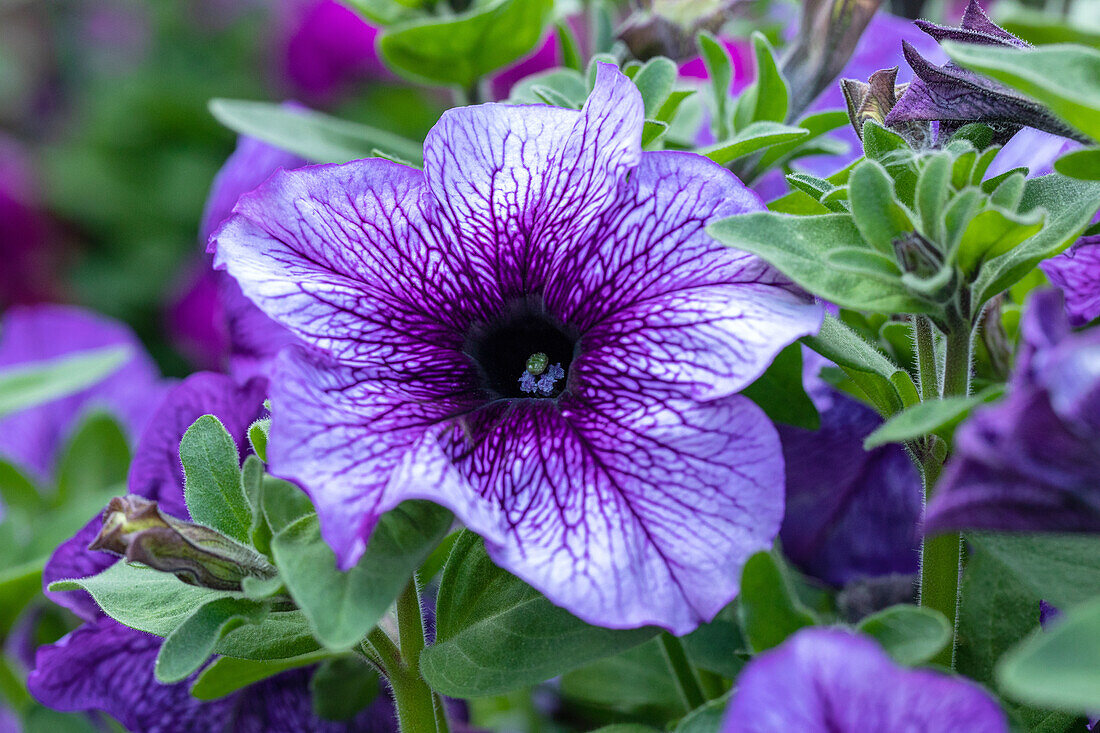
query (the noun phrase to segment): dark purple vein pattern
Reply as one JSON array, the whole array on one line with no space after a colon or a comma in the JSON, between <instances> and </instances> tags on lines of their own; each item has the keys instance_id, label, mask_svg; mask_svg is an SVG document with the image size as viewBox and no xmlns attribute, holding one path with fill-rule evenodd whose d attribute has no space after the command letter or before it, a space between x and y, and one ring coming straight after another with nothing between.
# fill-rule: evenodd
<instances>
[{"instance_id":1,"label":"dark purple vein pattern","mask_svg":"<svg viewBox=\"0 0 1100 733\"><path fill-rule=\"evenodd\" d=\"M583 110L487 105L449 110L426 138L424 172L377 159L280 173L242 200L214 239L217 266L227 268L247 297L309 345L282 352L272 382L271 470L306 487L318 509L324 535L345 568L356 562L379 515L408 498L426 498L444 505L484 538L494 560L589 622L620 628L657 624L681 634L710 618L736 594L742 561L774 539L783 511L783 458L774 428L754 405L736 393L759 375L782 347L820 327L821 309L757 258L720 246L704 233L709 221L762 208L758 198L727 171L695 155L641 152L642 102L631 81L605 65ZM564 341L564 387L550 398L509 394L523 367L495 382L487 376L523 348L541 352L544 335Z\"/></svg>"}]
</instances>

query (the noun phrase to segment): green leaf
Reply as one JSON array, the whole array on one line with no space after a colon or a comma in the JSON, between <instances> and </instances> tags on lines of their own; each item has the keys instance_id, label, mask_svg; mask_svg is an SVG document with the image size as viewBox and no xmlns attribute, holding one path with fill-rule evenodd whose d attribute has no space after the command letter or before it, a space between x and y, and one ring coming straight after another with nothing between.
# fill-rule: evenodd
<instances>
[{"instance_id":1,"label":"green leaf","mask_svg":"<svg viewBox=\"0 0 1100 733\"><path fill-rule=\"evenodd\" d=\"M204 664L214 652L217 642L232 629L242 625L259 623L267 613L267 606L247 599L225 597L212 600L195 610L166 637L158 652L154 668L155 677L160 682L166 684L184 680Z\"/></svg>"},{"instance_id":2,"label":"green leaf","mask_svg":"<svg viewBox=\"0 0 1100 733\"><path fill-rule=\"evenodd\" d=\"M674 733L718 733L724 729L723 723L725 718L725 711L729 703L731 692L708 701L685 716L673 729Z\"/></svg>"},{"instance_id":3,"label":"green leaf","mask_svg":"<svg viewBox=\"0 0 1100 733\"><path fill-rule=\"evenodd\" d=\"M1017 534L980 532L967 534L967 539L977 548L995 557L1012 571L1016 578L1039 597L1060 608L1066 608L1091 598L1100 586L1100 535Z\"/></svg>"},{"instance_id":4,"label":"green leaf","mask_svg":"<svg viewBox=\"0 0 1100 733\"><path fill-rule=\"evenodd\" d=\"M747 560L742 573L738 610L743 635L754 654L777 646L797 630L815 624L815 619L799 602L774 556L768 552L758 552Z\"/></svg>"},{"instance_id":5,"label":"green leaf","mask_svg":"<svg viewBox=\"0 0 1100 733\"><path fill-rule=\"evenodd\" d=\"M46 501L36 485L26 474L13 464L0 459L0 502L9 512L16 510L30 513L40 511L46 506Z\"/></svg>"},{"instance_id":6,"label":"green leaf","mask_svg":"<svg viewBox=\"0 0 1100 733\"><path fill-rule=\"evenodd\" d=\"M627 650L656 635L658 629L613 630L590 626L543 597L540 593L491 562L479 537L465 530L457 541L441 579L437 602L437 641L421 655L421 674L438 693L459 697L498 694L540 682L592 661Z\"/></svg>"},{"instance_id":7,"label":"green leaf","mask_svg":"<svg viewBox=\"0 0 1100 733\"><path fill-rule=\"evenodd\" d=\"M1054 170L1063 175L1073 178L1085 180L1100 180L1100 148L1094 147L1071 152L1057 159L1054 163Z\"/></svg>"},{"instance_id":8,"label":"green leaf","mask_svg":"<svg viewBox=\"0 0 1100 733\"><path fill-rule=\"evenodd\" d=\"M553 0L491 0L474 6L472 10L450 18L431 17L412 21L388 28L379 38L378 49L385 61L396 71L411 80L432 84L457 85L465 89L472 87L479 79L521 57L536 47L553 11Z\"/></svg>"},{"instance_id":9,"label":"green leaf","mask_svg":"<svg viewBox=\"0 0 1100 733\"><path fill-rule=\"evenodd\" d=\"M918 403L908 407L882 424L864 439L863 447L867 450L890 443L900 443L934 433L948 439L956 426L967 417L974 407L997 398L1003 393L1003 387L997 385L980 393L968 396L955 396Z\"/></svg>"},{"instance_id":10,"label":"green leaf","mask_svg":"<svg viewBox=\"0 0 1100 733\"><path fill-rule=\"evenodd\" d=\"M750 122L766 120L782 123L786 118L789 101L789 89L787 83L781 75L771 46L763 34L755 30L751 37L754 55L756 74L756 80L751 87L754 100Z\"/></svg>"},{"instance_id":11,"label":"green leaf","mask_svg":"<svg viewBox=\"0 0 1100 733\"><path fill-rule=\"evenodd\" d=\"M331 652L321 651L277 660L262 660L242 659L224 656L217 659L201 672L190 689L191 695L199 700L212 700L224 697L248 686L288 670L317 664L331 657Z\"/></svg>"},{"instance_id":12,"label":"green leaf","mask_svg":"<svg viewBox=\"0 0 1100 733\"><path fill-rule=\"evenodd\" d=\"M185 584L170 573L162 573L146 567L128 564L122 560L96 575L87 578L59 580L50 584L49 591L86 590L105 613L126 626L160 636L166 636L182 623L195 609L217 599L227 598L244 600L241 593L214 590Z\"/></svg>"},{"instance_id":13,"label":"green leaf","mask_svg":"<svg viewBox=\"0 0 1100 733\"><path fill-rule=\"evenodd\" d=\"M270 661L290 658L318 651L320 647L313 635L306 617L302 612L296 610L268 614L260 624L249 624L231 631L219 641L216 651L220 654L242 659Z\"/></svg>"},{"instance_id":14,"label":"green leaf","mask_svg":"<svg viewBox=\"0 0 1100 733\"><path fill-rule=\"evenodd\" d=\"M0 570L0 637L6 638L16 620L27 605L40 593L42 581L42 571L47 557L43 556L35 560Z\"/></svg>"},{"instance_id":15,"label":"green leaf","mask_svg":"<svg viewBox=\"0 0 1100 733\"><path fill-rule=\"evenodd\" d=\"M853 220L864 240L888 257L894 258L893 240L903 237L915 228L907 211L894 195L893 181L882 166L874 160L866 160L854 168L849 181L849 200Z\"/></svg>"},{"instance_id":16,"label":"green leaf","mask_svg":"<svg viewBox=\"0 0 1100 733\"><path fill-rule=\"evenodd\" d=\"M569 708L593 709L602 713L601 718L614 718L626 717L656 722L671 719L683 714L684 707L664 654L657 640L653 639L619 654L601 659L561 675L560 692Z\"/></svg>"},{"instance_id":17,"label":"green leaf","mask_svg":"<svg viewBox=\"0 0 1100 733\"><path fill-rule=\"evenodd\" d=\"M905 139L895 132L872 120L868 119L864 122L862 130L862 142L866 158L880 163L888 168L892 168L895 164L907 162L911 156L911 150Z\"/></svg>"},{"instance_id":18,"label":"green leaf","mask_svg":"<svg viewBox=\"0 0 1100 733\"><path fill-rule=\"evenodd\" d=\"M712 622L702 625L686 636L681 638L685 651L690 661L697 667L713 672L729 679L735 679L748 658L748 649L740 628L735 602L724 608Z\"/></svg>"},{"instance_id":19,"label":"green leaf","mask_svg":"<svg viewBox=\"0 0 1100 733\"><path fill-rule=\"evenodd\" d=\"M307 495L292 483L266 475L263 479L262 496L262 506L265 519L272 533L275 534L303 517L315 514L314 508Z\"/></svg>"},{"instance_id":20,"label":"green leaf","mask_svg":"<svg viewBox=\"0 0 1100 733\"><path fill-rule=\"evenodd\" d=\"M559 21L555 26L555 33L562 58L562 66L580 72L585 71L585 66L580 49L580 45L569 24L565 21Z\"/></svg>"},{"instance_id":21,"label":"green leaf","mask_svg":"<svg viewBox=\"0 0 1100 733\"><path fill-rule=\"evenodd\" d=\"M251 424L248 431L248 436L251 448L261 461L266 461L266 450L270 427L270 418L261 418Z\"/></svg>"},{"instance_id":22,"label":"green leaf","mask_svg":"<svg viewBox=\"0 0 1100 733\"><path fill-rule=\"evenodd\" d=\"M733 71L731 59L723 44L708 32L704 31L697 34L696 41L710 80L712 97L715 105L715 113L711 125L716 139L724 139L730 134L728 100Z\"/></svg>"},{"instance_id":23,"label":"green leaf","mask_svg":"<svg viewBox=\"0 0 1100 733\"><path fill-rule=\"evenodd\" d=\"M651 119L655 117L658 111L671 92L678 75L677 65L672 60L662 56L658 56L647 61L633 78L634 83L641 93L646 117Z\"/></svg>"},{"instance_id":24,"label":"green leaf","mask_svg":"<svg viewBox=\"0 0 1100 733\"><path fill-rule=\"evenodd\" d=\"M655 120L671 123L682 103L694 94L696 90L677 90L670 93L668 97L657 112L655 116Z\"/></svg>"},{"instance_id":25,"label":"green leaf","mask_svg":"<svg viewBox=\"0 0 1100 733\"><path fill-rule=\"evenodd\" d=\"M921 233L932 242L943 241L945 233L943 215L948 198L951 194L950 181L952 162L948 154L943 151L927 156L919 175L915 192L915 210Z\"/></svg>"},{"instance_id":26,"label":"green leaf","mask_svg":"<svg viewBox=\"0 0 1100 733\"><path fill-rule=\"evenodd\" d=\"M1011 696L1029 703L1091 715L1100 707L1100 636L1100 596L1087 603L1069 610L1044 630L1034 632L1029 639L1006 654L997 666L996 675L1002 689Z\"/></svg>"},{"instance_id":27,"label":"green leaf","mask_svg":"<svg viewBox=\"0 0 1100 733\"><path fill-rule=\"evenodd\" d=\"M513 85L508 101L515 104L540 104L546 101L536 90L541 90L544 94L546 89L550 89L566 102L563 106L574 109L580 109L589 94L589 89L583 74L571 69L563 69L557 68L534 74L524 78Z\"/></svg>"},{"instance_id":28,"label":"green leaf","mask_svg":"<svg viewBox=\"0 0 1100 733\"><path fill-rule=\"evenodd\" d=\"M930 660L951 641L953 631L950 624L942 614L932 609L903 604L889 607L863 619L857 627L860 632L875 638L897 663L907 666L916 666Z\"/></svg>"},{"instance_id":29,"label":"green leaf","mask_svg":"<svg viewBox=\"0 0 1100 733\"><path fill-rule=\"evenodd\" d=\"M1020 172L1016 172L1002 180L990 193L990 204L1011 211L1016 211L1019 205L1026 187L1026 176Z\"/></svg>"},{"instance_id":30,"label":"green leaf","mask_svg":"<svg viewBox=\"0 0 1100 733\"><path fill-rule=\"evenodd\" d=\"M347 0L347 4L358 11L375 24L383 25L389 25L417 15L417 3L403 2L399 0Z\"/></svg>"},{"instance_id":31,"label":"green leaf","mask_svg":"<svg viewBox=\"0 0 1100 733\"><path fill-rule=\"evenodd\" d=\"M73 353L47 360L0 369L0 418L4 416L77 393L105 379L115 372L133 356L133 348L128 345L117 345Z\"/></svg>"},{"instance_id":32,"label":"green leaf","mask_svg":"<svg viewBox=\"0 0 1100 733\"><path fill-rule=\"evenodd\" d=\"M782 350L764 374L743 390L743 394L761 407L772 421L816 431L820 425L820 415L803 388L801 344L795 343Z\"/></svg>"},{"instance_id":33,"label":"green leaf","mask_svg":"<svg viewBox=\"0 0 1100 733\"><path fill-rule=\"evenodd\" d=\"M1081 181L1054 174L1028 180L1018 213L1026 213L1041 206L1047 211L1045 226L1035 235L1010 251L985 262L974 287L974 309L978 307L1025 276L1042 260L1057 254L1073 243L1087 226L1100 205L1100 181Z\"/></svg>"},{"instance_id":34,"label":"green leaf","mask_svg":"<svg viewBox=\"0 0 1100 733\"><path fill-rule=\"evenodd\" d=\"M96 412L88 416L70 440L61 460L58 475L57 493L53 503L59 505L69 502L80 496L95 496L97 502L106 503L106 495L126 480L131 457L128 440L120 424L109 414Z\"/></svg>"},{"instance_id":35,"label":"green leaf","mask_svg":"<svg viewBox=\"0 0 1100 733\"><path fill-rule=\"evenodd\" d=\"M844 269L829 260L829 253L835 249L867 247L852 218L844 213L815 216L793 216L768 212L757 212L728 218L710 225L707 230L714 238L725 244L760 256L807 290L843 307L883 313L937 313L941 308L931 300L913 293L901 283L900 270L894 277L886 274L870 275L862 269Z\"/></svg>"},{"instance_id":36,"label":"green leaf","mask_svg":"<svg viewBox=\"0 0 1100 733\"><path fill-rule=\"evenodd\" d=\"M209 104L210 111L220 123L240 134L253 137L317 163L341 163L370 157L375 149L382 150L420 166L423 159L421 144L391 132L301 108L289 108L278 104L242 100L214 99Z\"/></svg>"},{"instance_id":37,"label":"green leaf","mask_svg":"<svg viewBox=\"0 0 1100 733\"><path fill-rule=\"evenodd\" d=\"M265 555L270 555L270 542L272 533L263 510L264 472L264 465L262 460L255 455L249 455L244 462L241 472L241 487L250 508L251 516L249 531L249 544Z\"/></svg>"},{"instance_id":38,"label":"green leaf","mask_svg":"<svg viewBox=\"0 0 1100 733\"><path fill-rule=\"evenodd\" d=\"M720 165L725 165L735 160L767 147L807 137L810 133L803 128L790 126L775 122L759 121L750 124L739 130L732 138L697 151Z\"/></svg>"},{"instance_id":39,"label":"green leaf","mask_svg":"<svg viewBox=\"0 0 1100 733\"><path fill-rule=\"evenodd\" d=\"M826 314L818 335L802 339L808 346L835 363L857 384L883 416L888 417L903 409L906 403L902 395L916 393L916 388L908 374L875 348L862 339L856 332L834 317ZM898 385L906 385L900 392Z\"/></svg>"},{"instance_id":40,"label":"green leaf","mask_svg":"<svg viewBox=\"0 0 1100 733\"><path fill-rule=\"evenodd\" d=\"M319 641L328 648L335 650L351 649L379 621L420 565L449 529L452 519L450 511L425 501L410 501L385 514L373 530L364 553L355 566L346 572L337 571L335 554L322 538L317 517L313 514L304 516L275 534L271 542L275 562L290 594L309 619Z\"/></svg>"},{"instance_id":41,"label":"green leaf","mask_svg":"<svg viewBox=\"0 0 1100 733\"><path fill-rule=\"evenodd\" d=\"M248 546L252 519L250 506L242 488L240 461L235 442L218 418L212 415L204 415L196 420L186 431L179 444L179 453L185 476L185 499L188 510L193 521L210 527Z\"/></svg>"},{"instance_id":42,"label":"green leaf","mask_svg":"<svg viewBox=\"0 0 1100 733\"><path fill-rule=\"evenodd\" d=\"M755 170L760 173L772 167L789 161L807 154L817 154L803 149L811 141L818 140L828 132L848 124L848 119L845 111L831 110L808 115L797 121L796 127L806 130L807 134L795 140L771 146L761 158ZM818 141L826 144L835 142L831 137ZM844 143L844 150L833 153L839 155L848 149Z\"/></svg>"},{"instance_id":43,"label":"green leaf","mask_svg":"<svg viewBox=\"0 0 1100 733\"><path fill-rule=\"evenodd\" d=\"M643 128L642 141L642 147L650 150L650 146L667 132L669 126L667 123L654 120L645 120Z\"/></svg>"},{"instance_id":44,"label":"green leaf","mask_svg":"<svg viewBox=\"0 0 1100 733\"><path fill-rule=\"evenodd\" d=\"M1019 49L993 45L983 46L946 41L941 45L949 56L959 65L979 72L1018 90L1048 107L1056 114L1093 140L1100 140L1100 50L1069 44L1059 44L1030 49Z\"/></svg>"},{"instance_id":45,"label":"green leaf","mask_svg":"<svg viewBox=\"0 0 1100 733\"><path fill-rule=\"evenodd\" d=\"M321 664L310 679L310 686L314 715L325 720L340 721L349 720L374 701L380 691L380 679L378 673L360 656L348 655L330 659Z\"/></svg>"},{"instance_id":46,"label":"green leaf","mask_svg":"<svg viewBox=\"0 0 1100 733\"><path fill-rule=\"evenodd\" d=\"M1008 252L1041 230L1046 218L1046 212L1041 209L1034 209L1022 215L995 208L986 208L971 219L963 232L957 251L956 262L962 271L969 274L976 272L983 262Z\"/></svg>"}]
</instances>

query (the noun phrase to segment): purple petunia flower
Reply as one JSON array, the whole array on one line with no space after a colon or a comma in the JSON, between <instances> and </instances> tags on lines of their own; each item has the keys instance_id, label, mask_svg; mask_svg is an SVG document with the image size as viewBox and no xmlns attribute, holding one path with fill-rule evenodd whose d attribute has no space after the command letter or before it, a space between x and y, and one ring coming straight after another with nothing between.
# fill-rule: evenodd
<instances>
[{"instance_id":1,"label":"purple petunia flower","mask_svg":"<svg viewBox=\"0 0 1100 733\"><path fill-rule=\"evenodd\" d=\"M758 199L725 170L694 154L640 152L643 111L640 93L626 77L606 63L583 110L493 104L449 110L426 138L424 172L378 159L280 173L242 200L214 240L218 259L256 304L315 348L283 350L271 388L274 413L269 452L273 471L306 487L318 509L324 535L344 568L355 562L380 515L407 498L427 498L450 508L483 538L494 560L587 621L619 628L656 623L681 634L710 618L736 594L740 565L752 552L769 546L782 518L783 466L775 430L753 403L735 393L757 377L784 345L819 328L822 310L760 259L720 246L704 232L711 220L762 208ZM519 379L537 353L566 372L549 395L523 393Z\"/></svg>"},{"instance_id":2,"label":"purple petunia flower","mask_svg":"<svg viewBox=\"0 0 1100 733\"><path fill-rule=\"evenodd\" d=\"M211 270L209 256L204 256L202 268L192 279L186 291L173 305L168 315L169 326L177 344L195 363L206 369L227 370L239 379L267 375L273 358L283 346L295 340L289 331L273 322L244 297L235 281L224 273ZM233 206L241 195L257 187L278 169L303 167L308 161L254 138L241 136L235 150L215 177L204 208L200 230L200 239L204 244L220 223L231 215Z\"/></svg>"},{"instance_id":3,"label":"purple petunia flower","mask_svg":"<svg viewBox=\"0 0 1100 733\"><path fill-rule=\"evenodd\" d=\"M0 133L0 263L0 308L18 303L26 304L52 300L59 290L54 274L57 256L54 227L40 207L35 177L27 155L20 144Z\"/></svg>"},{"instance_id":4,"label":"purple petunia flower","mask_svg":"<svg viewBox=\"0 0 1100 733\"><path fill-rule=\"evenodd\" d=\"M871 408L838 393L831 393L828 406L820 405L821 427L815 431L779 425L786 468L786 511L780 534L785 555L804 572L827 583L841 587L857 579L915 572L917 568L922 494L920 477L901 446L888 445L865 451L862 440L883 422Z\"/></svg>"},{"instance_id":5,"label":"purple petunia flower","mask_svg":"<svg viewBox=\"0 0 1100 733\"><path fill-rule=\"evenodd\" d=\"M164 393L158 370L135 335L124 325L102 316L73 307L53 305L15 307L7 311L0 326L0 369L25 365L81 351L117 345L132 347L132 357L111 375L78 393L43 404L0 419L0 458L13 462L41 483L49 481L60 450L82 419L95 409L103 409L113 414L132 437L140 434L151 412Z\"/></svg>"},{"instance_id":6,"label":"purple petunia flower","mask_svg":"<svg viewBox=\"0 0 1100 733\"><path fill-rule=\"evenodd\" d=\"M1040 263L1040 267L1054 285L1061 289L1065 297L1066 309L1072 325L1082 326L1100 316L1100 235L1092 235L1081 238L1065 252ZM1100 222L1100 212L1093 220L1093 224Z\"/></svg>"},{"instance_id":7,"label":"purple petunia flower","mask_svg":"<svg viewBox=\"0 0 1100 733\"><path fill-rule=\"evenodd\" d=\"M194 679L163 686L153 676L154 663L162 639L126 627L103 615L91 597L82 591L47 593L52 599L76 613L86 623L58 642L38 648L35 669L28 678L28 689L42 704L64 711L104 710L132 730L177 733L222 730L265 732L280 731L392 731L396 729L391 705L385 694L347 725L318 720L313 714L308 686L312 669L289 671L216 701L204 702L191 697L189 688ZM161 510L182 519L188 518L184 501L182 472L178 457L178 444L187 427L202 414L216 414L241 448L250 423L261 415L265 389L264 380L253 380L241 387L223 375L202 373L190 376L167 396L140 440L128 479L129 492L157 501ZM101 527L98 517L53 553L43 572L44 586L58 579L86 577L101 571L118 561L114 556L86 549Z\"/></svg>"},{"instance_id":8,"label":"purple petunia flower","mask_svg":"<svg viewBox=\"0 0 1100 733\"><path fill-rule=\"evenodd\" d=\"M1005 400L978 410L956 432L955 453L945 468L928 509L926 534L962 528L1032 531L1100 531L1100 329L1071 333L1060 292L1047 290L1033 293L1021 323L1021 349Z\"/></svg>"},{"instance_id":9,"label":"purple petunia flower","mask_svg":"<svg viewBox=\"0 0 1100 733\"><path fill-rule=\"evenodd\" d=\"M995 700L984 690L972 682L928 670L909 670L894 663L875 641L844 630L817 627L800 630L780 646L753 659L741 673L723 724L723 733L785 733L789 731L829 731L833 733L863 733L867 731L906 731L910 733L1008 733L1007 719Z\"/></svg>"},{"instance_id":10,"label":"purple petunia flower","mask_svg":"<svg viewBox=\"0 0 1100 733\"><path fill-rule=\"evenodd\" d=\"M1079 135L1043 106L999 82L951 63L939 66L923 57L918 49L904 41L904 55L915 75L913 81L885 119L888 126L913 121L939 121L940 138L944 139L964 124L974 122L986 123L995 129L994 142L1003 143L1013 136L1022 125L1068 137ZM969 0L960 27L943 26L920 20L914 21L920 28L938 41L947 40L971 44L1003 46L1027 49L1031 45L992 23L976 0Z\"/></svg>"}]
</instances>

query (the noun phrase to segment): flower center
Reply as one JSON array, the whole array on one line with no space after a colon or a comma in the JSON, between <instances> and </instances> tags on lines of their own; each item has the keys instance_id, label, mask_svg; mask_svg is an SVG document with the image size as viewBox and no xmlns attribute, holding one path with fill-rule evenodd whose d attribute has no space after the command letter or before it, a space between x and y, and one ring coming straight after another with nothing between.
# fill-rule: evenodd
<instances>
[{"instance_id":1,"label":"flower center","mask_svg":"<svg viewBox=\"0 0 1100 733\"><path fill-rule=\"evenodd\" d=\"M577 342L567 328L549 317L539 308L524 304L492 323L475 325L467 335L464 352L473 358L480 368L484 388L504 398L554 398L564 392L568 382L567 371L573 359Z\"/></svg>"}]
</instances>

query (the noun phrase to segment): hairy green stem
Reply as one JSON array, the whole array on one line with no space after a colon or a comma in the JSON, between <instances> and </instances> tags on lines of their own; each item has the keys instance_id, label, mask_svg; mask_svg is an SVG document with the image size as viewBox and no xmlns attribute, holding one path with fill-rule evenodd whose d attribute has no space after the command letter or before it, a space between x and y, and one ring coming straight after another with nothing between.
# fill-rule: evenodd
<instances>
[{"instance_id":1,"label":"hairy green stem","mask_svg":"<svg viewBox=\"0 0 1100 733\"><path fill-rule=\"evenodd\" d=\"M703 693L697 678L679 639L666 632L662 632L659 638L661 647L680 696L687 710L691 711L705 703L706 699Z\"/></svg>"},{"instance_id":2,"label":"hairy green stem","mask_svg":"<svg viewBox=\"0 0 1100 733\"><path fill-rule=\"evenodd\" d=\"M425 647L424 625L417 578L414 576L398 598L396 604L398 645L378 626L370 632L362 645L366 656L382 668L392 690L401 733L448 733L449 728L442 700L422 679L419 672L419 658Z\"/></svg>"},{"instance_id":3,"label":"hairy green stem","mask_svg":"<svg viewBox=\"0 0 1100 733\"><path fill-rule=\"evenodd\" d=\"M928 316L914 315L912 319L917 360L918 379L920 388L922 401L934 400L939 393L932 324Z\"/></svg>"},{"instance_id":4,"label":"hairy green stem","mask_svg":"<svg viewBox=\"0 0 1100 733\"><path fill-rule=\"evenodd\" d=\"M959 577L962 555L961 535L957 532L925 538L921 550L920 585L920 605L941 612L947 619L953 630L950 644L930 661L953 668L959 601ZM958 322L946 335L946 340L942 381L942 393L944 397L969 394L972 325L966 322ZM934 487L942 468L942 462L929 451L922 457L921 468L925 507L932 498ZM925 375L921 372L922 390Z\"/></svg>"}]
</instances>

